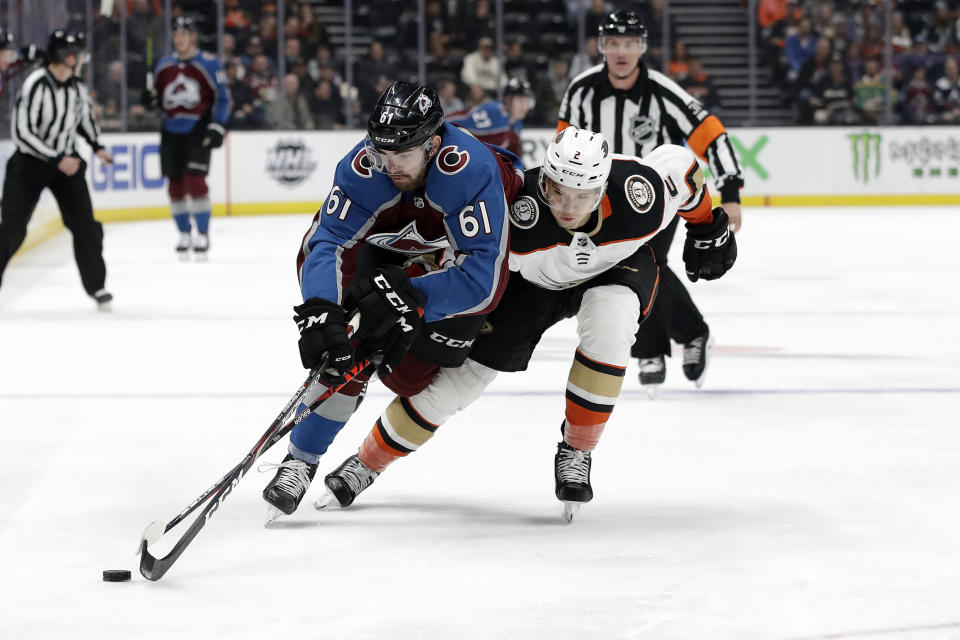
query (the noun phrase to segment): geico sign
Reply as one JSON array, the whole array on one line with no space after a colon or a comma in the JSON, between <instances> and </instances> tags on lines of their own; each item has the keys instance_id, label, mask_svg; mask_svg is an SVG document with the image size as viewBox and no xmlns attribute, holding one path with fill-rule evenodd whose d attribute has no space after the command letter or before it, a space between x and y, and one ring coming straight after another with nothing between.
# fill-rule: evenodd
<instances>
[{"instance_id":1,"label":"geico sign","mask_svg":"<svg viewBox=\"0 0 960 640\"><path fill-rule=\"evenodd\" d=\"M113 144L105 148L112 156L114 161L112 165L105 165L99 161L95 154L91 154L90 164L91 168L91 181L94 191L152 189L163 189L164 179L161 172L159 149L159 144Z\"/></svg>"}]
</instances>

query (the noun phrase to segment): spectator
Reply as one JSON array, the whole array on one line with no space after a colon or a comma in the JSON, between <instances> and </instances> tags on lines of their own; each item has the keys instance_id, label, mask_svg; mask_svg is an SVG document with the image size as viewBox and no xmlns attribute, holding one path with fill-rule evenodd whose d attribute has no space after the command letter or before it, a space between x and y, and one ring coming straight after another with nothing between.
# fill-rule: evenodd
<instances>
[{"instance_id":1,"label":"spectator","mask_svg":"<svg viewBox=\"0 0 960 640\"><path fill-rule=\"evenodd\" d=\"M310 109L317 129L342 129L345 123L343 101L339 93L334 91L330 82L322 79L316 86L310 100Z\"/></svg>"},{"instance_id":2,"label":"spectator","mask_svg":"<svg viewBox=\"0 0 960 640\"><path fill-rule=\"evenodd\" d=\"M506 58L504 66L508 78L515 78L531 84L535 76L534 70L528 65L524 58L523 43L519 40L514 40L508 45Z\"/></svg>"},{"instance_id":3,"label":"spectator","mask_svg":"<svg viewBox=\"0 0 960 640\"><path fill-rule=\"evenodd\" d=\"M910 31L904 22L903 12L899 11L893 11L891 15L891 43L894 54L906 54L912 49L912 36Z\"/></svg>"},{"instance_id":4,"label":"spectator","mask_svg":"<svg viewBox=\"0 0 960 640\"><path fill-rule=\"evenodd\" d=\"M468 94L465 102L468 109L480 105L489 99L486 91L478 85L470 85L468 88Z\"/></svg>"},{"instance_id":5,"label":"spectator","mask_svg":"<svg viewBox=\"0 0 960 640\"><path fill-rule=\"evenodd\" d=\"M308 63L307 68L310 77L316 82L320 80L323 68L329 71L329 78L336 87L342 83L342 79L336 68L329 45L325 44L321 44L316 49L314 55Z\"/></svg>"},{"instance_id":6,"label":"spectator","mask_svg":"<svg viewBox=\"0 0 960 640\"><path fill-rule=\"evenodd\" d=\"M644 14L643 20L648 32L648 50L645 56L647 66L656 68L662 66L664 52L663 48L665 39L663 29L664 0L651 0L649 4L649 11ZM675 22L671 20L669 24L669 34L671 43L677 40Z\"/></svg>"},{"instance_id":7,"label":"spectator","mask_svg":"<svg viewBox=\"0 0 960 640\"><path fill-rule=\"evenodd\" d=\"M829 73L813 87L811 104L814 109L814 120L815 124L840 125L859 124L859 117L854 108L852 87L842 58L835 55L831 59L829 65Z\"/></svg>"},{"instance_id":8,"label":"spectator","mask_svg":"<svg viewBox=\"0 0 960 640\"><path fill-rule=\"evenodd\" d=\"M805 124L813 123L813 110L811 106L812 88L822 82L829 74L828 68L831 55L831 42L825 38L819 38L812 58L806 61L801 68L792 92L793 101L796 108L796 118L798 123Z\"/></svg>"},{"instance_id":9,"label":"spectator","mask_svg":"<svg viewBox=\"0 0 960 640\"><path fill-rule=\"evenodd\" d=\"M685 78L689 72L689 57L685 42L679 39L674 41L673 52L668 67L668 75L675 80L679 81Z\"/></svg>"},{"instance_id":10,"label":"spectator","mask_svg":"<svg viewBox=\"0 0 960 640\"><path fill-rule=\"evenodd\" d=\"M590 7L587 11L585 17L585 33L597 33L599 28L605 21L610 12L615 9L613 5L603 0L591 0ZM573 15L574 19L571 23L576 23L580 7L577 7L576 11ZM581 6L582 2L576 2ZM568 18L570 17L570 13L568 13Z\"/></svg>"},{"instance_id":11,"label":"spectator","mask_svg":"<svg viewBox=\"0 0 960 640\"><path fill-rule=\"evenodd\" d=\"M367 55L358 62L356 71L357 85L361 102L366 106L372 106L380 94L374 87L374 81L382 75L393 76L396 72L395 66L388 63L384 46L380 41L372 40L369 46Z\"/></svg>"},{"instance_id":12,"label":"spectator","mask_svg":"<svg viewBox=\"0 0 960 640\"><path fill-rule=\"evenodd\" d=\"M286 69L291 69L293 65L302 60L302 46L300 40L296 37L292 37L285 40L284 46L285 60Z\"/></svg>"},{"instance_id":13,"label":"spectator","mask_svg":"<svg viewBox=\"0 0 960 640\"><path fill-rule=\"evenodd\" d=\"M884 111L886 91L885 82L880 72L880 60L876 56L867 59L864 65L864 73L854 86L854 93L855 101L865 124L878 124Z\"/></svg>"},{"instance_id":14,"label":"spectator","mask_svg":"<svg viewBox=\"0 0 960 640\"><path fill-rule=\"evenodd\" d=\"M603 58L598 49L598 43L596 35L586 37L584 41L584 50L575 54L569 65L569 75L570 79L574 78L587 69L602 63Z\"/></svg>"},{"instance_id":15,"label":"spectator","mask_svg":"<svg viewBox=\"0 0 960 640\"><path fill-rule=\"evenodd\" d=\"M695 98L712 114L718 117L723 113L718 93L712 81L705 72L699 59L690 56L688 63L688 70L685 76L679 82L680 86Z\"/></svg>"},{"instance_id":16,"label":"spectator","mask_svg":"<svg viewBox=\"0 0 960 640\"><path fill-rule=\"evenodd\" d=\"M300 6L300 31L299 36L309 52L315 51L322 44L329 45L329 38L326 24L315 15L313 5L304 1Z\"/></svg>"},{"instance_id":17,"label":"spectator","mask_svg":"<svg viewBox=\"0 0 960 640\"><path fill-rule=\"evenodd\" d=\"M165 39L164 27L147 0L134 0L130 9L127 25L128 40L127 45L128 56L127 61L128 69L127 78L132 81L130 85L131 91L138 92L144 88L146 74L162 55L162 45Z\"/></svg>"},{"instance_id":18,"label":"spectator","mask_svg":"<svg viewBox=\"0 0 960 640\"><path fill-rule=\"evenodd\" d=\"M283 91L267 106L267 121L272 129L289 130L307 130L315 128L310 108L306 100L300 92L299 80L295 74L289 73L283 78Z\"/></svg>"},{"instance_id":19,"label":"spectator","mask_svg":"<svg viewBox=\"0 0 960 640\"><path fill-rule=\"evenodd\" d=\"M834 19L836 15L834 3L828 0L820 3L817 7L816 14L812 19L812 30L822 38L832 38L834 35Z\"/></svg>"},{"instance_id":20,"label":"spectator","mask_svg":"<svg viewBox=\"0 0 960 640\"><path fill-rule=\"evenodd\" d=\"M491 94L495 94L499 88L505 84L506 78L502 71L499 59L494 56L492 39L488 37L481 37L478 43L478 50L465 56L461 73L461 80L470 87L478 87Z\"/></svg>"},{"instance_id":21,"label":"spectator","mask_svg":"<svg viewBox=\"0 0 960 640\"><path fill-rule=\"evenodd\" d=\"M535 113L531 119L538 125L543 124L551 124L559 108L564 93L569 83L568 73L569 65L563 58L558 57L552 60L545 75L537 85L536 108Z\"/></svg>"},{"instance_id":22,"label":"spectator","mask_svg":"<svg viewBox=\"0 0 960 640\"><path fill-rule=\"evenodd\" d=\"M464 49L468 50L479 46L482 39L489 39L495 32L496 27L494 17L490 10L490 4L489 0L477 0L473 13L466 15L461 30L463 34L463 40L462 44Z\"/></svg>"},{"instance_id":23,"label":"spectator","mask_svg":"<svg viewBox=\"0 0 960 640\"><path fill-rule=\"evenodd\" d=\"M235 57L236 55L236 40L233 34L226 32L223 34L222 45L222 50L223 52L221 62L222 63Z\"/></svg>"},{"instance_id":24,"label":"spectator","mask_svg":"<svg viewBox=\"0 0 960 640\"><path fill-rule=\"evenodd\" d=\"M248 70L252 66L254 58L264 54L264 50L261 37L258 35L251 35L245 46L244 53L240 58L244 70Z\"/></svg>"},{"instance_id":25,"label":"spectator","mask_svg":"<svg viewBox=\"0 0 960 640\"><path fill-rule=\"evenodd\" d=\"M270 67L268 59L265 55L258 55L254 59L244 79L250 89L253 106L257 108L264 108L275 99L277 92L277 80Z\"/></svg>"},{"instance_id":26,"label":"spectator","mask_svg":"<svg viewBox=\"0 0 960 640\"><path fill-rule=\"evenodd\" d=\"M818 38L817 34L813 33L811 19L802 17L798 25L797 32L786 37L784 53L789 67L788 80L795 81L803 64L809 59L813 57Z\"/></svg>"},{"instance_id":27,"label":"spectator","mask_svg":"<svg viewBox=\"0 0 960 640\"><path fill-rule=\"evenodd\" d=\"M435 31L428 36L428 52L426 62L428 76L434 78L440 77L457 78L463 62L461 57L453 53L448 47L449 35Z\"/></svg>"},{"instance_id":28,"label":"spectator","mask_svg":"<svg viewBox=\"0 0 960 640\"><path fill-rule=\"evenodd\" d=\"M275 62L276 60L278 31L277 20L275 15L271 13L264 13L261 18L259 28L259 32L265 53Z\"/></svg>"},{"instance_id":29,"label":"spectator","mask_svg":"<svg viewBox=\"0 0 960 640\"><path fill-rule=\"evenodd\" d=\"M955 124L960 122L960 66L955 56L947 56L944 62L944 75L937 80L934 87L934 99L938 115L938 120L945 124Z\"/></svg>"},{"instance_id":30,"label":"spectator","mask_svg":"<svg viewBox=\"0 0 960 640\"><path fill-rule=\"evenodd\" d=\"M918 125L935 123L937 117L934 103L933 90L927 78L927 66L920 65L914 69L911 80L905 88L901 108L901 113L905 123Z\"/></svg>"},{"instance_id":31,"label":"spectator","mask_svg":"<svg viewBox=\"0 0 960 640\"><path fill-rule=\"evenodd\" d=\"M254 107L250 87L239 77L239 73L242 69L237 61L228 61L224 67L227 78L231 99L232 112L227 126L230 130L263 128L265 124L265 112L262 107L258 110Z\"/></svg>"},{"instance_id":32,"label":"spectator","mask_svg":"<svg viewBox=\"0 0 960 640\"><path fill-rule=\"evenodd\" d=\"M466 109L465 104L461 98L456 94L457 88L456 83L450 80L442 80L437 83L437 94L440 99L442 109L445 115L461 112Z\"/></svg>"},{"instance_id":33,"label":"spectator","mask_svg":"<svg viewBox=\"0 0 960 640\"><path fill-rule=\"evenodd\" d=\"M944 0L938 0L932 16L926 15L924 19L925 23L923 34L930 51L937 53L946 53L956 48L957 39L955 22L948 5Z\"/></svg>"}]
</instances>

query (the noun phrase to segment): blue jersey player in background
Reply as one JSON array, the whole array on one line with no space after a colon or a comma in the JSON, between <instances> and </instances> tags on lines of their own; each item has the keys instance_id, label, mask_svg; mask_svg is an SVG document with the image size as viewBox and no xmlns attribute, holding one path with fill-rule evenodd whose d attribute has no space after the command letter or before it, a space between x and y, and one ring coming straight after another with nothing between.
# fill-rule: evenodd
<instances>
[{"instance_id":1,"label":"blue jersey player in background","mask_svg":"<svg viewBox=\"0 0 960 640\"><path fill-rule=\"evenodd\" d=\"M168 191L171 203L171 212L180 233L176 250L183 258L192 247L195 254L205 256L209 248L209 224L211 209L208 188L205 178L209 170L211 150L222 145L230 109L230 98L225 75L216 56L197 49L197 25L191 17L181 16L174 21L173 40L174 53L159 60L153 72L154 86L149 83L144 95L144 104L150 108L162 107L163 112L160 153L162 173L168 178ZM196 223L197 236L192 238L191 213Z\"/></svg>"},{"instance_id":2,"label":"blue jersey player in background","mask_svg":"<svg viewBox=\"0 0 960 640\"><path fill-rule=\"evenodd\" d=\"M327 383L338 381L358 357L353 350L383 353L376 372L383 383L399 396L393 403L402 412L405 398L422 391L441 367L456 367L463 363L485 317L501 297L508 277L508 231L507 204L522 187L522 168L517 156L490 147L460 129L445 124L436 91L420 85L396 82L379 98L368 120L368 135L338 163L331 191L305 235L298 258L298 271L304 303L295 307L302 364L311 370L325 362ZM298 507L315 474L319 459L356 409L368 379L357 377L291 431L289 453L280 465L262 495L271 507L268 523L281 513L290 514ZM351 311L361 313L356 342L352 343L345 328ZM354 475L371 474L370 469L356 469ZM343 464L363 465L353 458Z\"/></svg>"},{"instance_id":3,"label":"blue jersey player in background","mask_svg":"<svg viewBox=\"0 0 960 640\"><path fill-rule=\"evenodd\" d=\"M534 106L533 93L529 83L518 78L511 78L504 89L503 101L491 101L480 104L465 112L458 112L447 115L447 122L466 129L483 142L504 148L522 158L521 139L522 121Z\"/></svg>"}]
</instances>

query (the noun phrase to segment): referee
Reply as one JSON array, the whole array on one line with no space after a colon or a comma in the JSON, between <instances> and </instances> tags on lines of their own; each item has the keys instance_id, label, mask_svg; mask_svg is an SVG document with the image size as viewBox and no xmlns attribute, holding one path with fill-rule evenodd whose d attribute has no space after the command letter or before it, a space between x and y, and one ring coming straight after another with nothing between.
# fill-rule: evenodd
<instances>
[{"instance_id":1,"label":"referee","mask_svg":"<svg viewBox=\"0 0 960 640\"><path fill-rule=\"evenodd\" d=\"M558 131L570 125L602 133L612 143L614 153L643 157L664 143L685 145L709 163L733 230L738 230L741 223L739 191L743 184L740 167L724 127L717 117L709 114L698 101L663 74L648 68L641 59L647 47L647 31L637 13L627 10L613 12L599 27L599 50L604 56L604 63L588 69L573 79L562 99L559 114ZM712 344L709 329L682 282L667 266L667 255L679 222L679 216L649 243L661 267L661 283L651 315L642 323L631 353L639 360L641 382L653 396L657 385L664 383L666 370L665 357L671 353L671 339L684 345L683 366L685 375L699 387L702 383Z\"/></svg>"},{"instance_id":2,"label":"referee","mask_svg":"<svg viewBox=\"0 0 960 640\"><path fill-rule=\"evenodd\" d=\"M27 76L18 92L11 133L17 149L7 163L0 215L0 279L10 259L25 239L27 226L44 188L49 188L58 204L64 224L73 234L74 253L84 289L97 303L99 309L108 311L112 296L105 288L106 269L102 254L103 226L94 219L91 199L85 177L86 165L76 150L76 137L78 133L91 145L102 162L112 164L112 156L98 143L99 130L92 116L92 103L87 88L75 75L85 43L83 34L56 30L49 37L46 52L48 65L36 69Z\"/></svg>"}]
</instances>

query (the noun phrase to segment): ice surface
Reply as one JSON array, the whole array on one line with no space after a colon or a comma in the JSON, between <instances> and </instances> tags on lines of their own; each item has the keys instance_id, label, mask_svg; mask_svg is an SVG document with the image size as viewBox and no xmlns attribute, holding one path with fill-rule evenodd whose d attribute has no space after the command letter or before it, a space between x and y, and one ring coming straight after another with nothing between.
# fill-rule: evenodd
<instances>
[{"instance_id":1,"label":"ice surface","mask_svg":"<svg viewBox=\"0 0 960 640\"><path fill-rule=\"evenodd\" d=\"M323 488L316 484L298 513L273 529L263 529L265 476L250 472L165 578L153 584L139 577L132 552L144 527L154 519L168 520L243 457L302 380L291 308L298 301L294 257L310 216L214 219L209 263L179 263L174 254L175 228L169 220L106 225L106 255L114 312L99 313L80 287L67 233L14 260L4 277L0 305L0 638L286 638L577 638L646 638L658 640L943 639L960 637L960 354L956 246L960 225L954 209L747 209L738 264L725 279L691 287L718 341L703 390L686 381L675 356L658 400L648 401L631 366L623 395L594 456L594 498L568 526L553 494L552 461L563 411L563 387L576 339L572 322L549 332L528 372L501 376L475 405L443 427L425 448L393 466L348 510L315 511L310 505ZM320 464L322 475L353 453L390 396L377 386ZM102 569L134 569L131 583L103 583ZM284 448L278 445L263 460L280 461Z\"/></svg>"}]
</instances>

